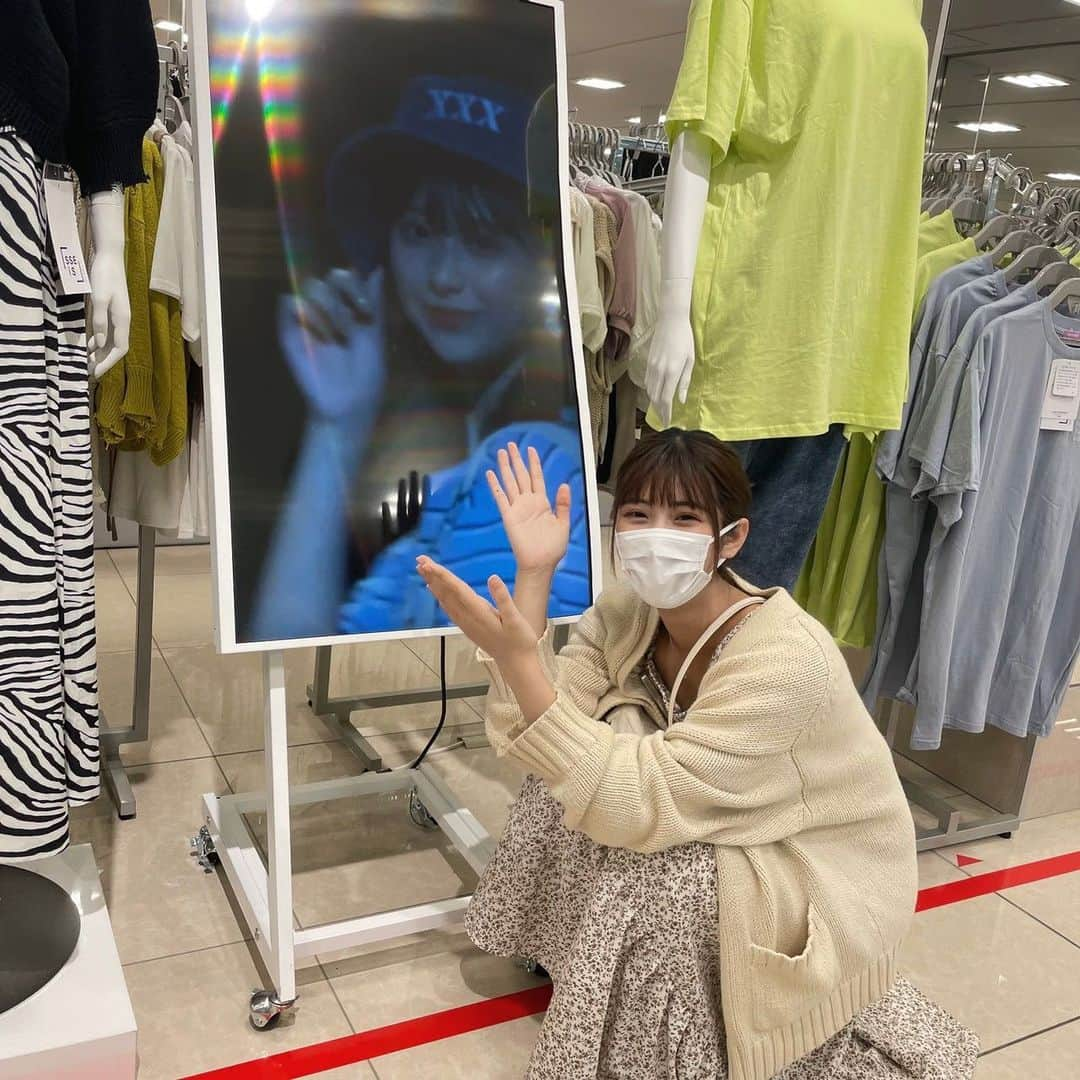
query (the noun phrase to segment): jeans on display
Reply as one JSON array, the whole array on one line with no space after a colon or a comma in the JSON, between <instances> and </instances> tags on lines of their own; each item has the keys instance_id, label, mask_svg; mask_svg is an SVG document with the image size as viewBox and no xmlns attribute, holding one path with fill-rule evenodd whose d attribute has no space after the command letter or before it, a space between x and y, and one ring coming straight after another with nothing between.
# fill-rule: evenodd
<instances>
[{"instance_id":1,"label":"jeans on display","mask_svg":"<svg viewBox=\"0 0 1080 1080\"><path fill-rule=\"evenodd\" d=\"M730 443L731 447L739 454L751 482L753 493L750 538L731 568L753 585L763 588L780 586L790 591L794 586L815 536L828 498L844 444L843 425L837 424L824 434L816 436L758 439Z\"/></svg>"}]
</instances>

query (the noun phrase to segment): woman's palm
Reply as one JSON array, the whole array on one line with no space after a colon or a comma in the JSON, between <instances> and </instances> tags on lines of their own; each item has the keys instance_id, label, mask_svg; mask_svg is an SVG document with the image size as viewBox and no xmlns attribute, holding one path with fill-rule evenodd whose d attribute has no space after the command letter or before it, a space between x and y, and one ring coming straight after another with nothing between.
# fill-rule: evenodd
<instances>
[{"instance_id":1,"label":"woman's palm","mask_svg":"<svg viewBox=\"0 0 1080 1080\"><path fill-rule=\"evenodd\" d=\"M570 488L565 483L558 489L554 508L548 497L539 456L533 447L528 449L529 464L525 463L516 444L510 443L507 449L499 451L498 456L501 484L493 471L488 471L488 481L502 518L520 572L552 571L567 553L570 531Z\"/></svg>"}]
</instances>

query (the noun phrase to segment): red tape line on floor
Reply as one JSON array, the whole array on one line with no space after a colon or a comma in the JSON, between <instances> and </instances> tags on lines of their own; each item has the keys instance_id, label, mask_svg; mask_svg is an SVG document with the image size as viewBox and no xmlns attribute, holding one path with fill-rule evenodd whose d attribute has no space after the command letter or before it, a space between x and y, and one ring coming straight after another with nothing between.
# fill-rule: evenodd
<instances>
[{"instance_id":1,"label":"red tape line on floor","mask_svg":"<svg viewBox=\"0 0 1080 1080\"><path fill-rule=\"evenodd\" d=\"M200 1074L186 1080L293 1080L471 1032L544 1012L550 1002L551 986L539 987L414 1019L331 1041Z\"/></svg>"},{"instance_id":2,"label":"red tape line on floor","mask_svg":"<svg viewBox=\"0 0 1080 1080\"><path fill-rule=\"evenodd\" d=\"M504 1023L545 1012L550 1000L551 986L544 986L425 1016L365 1032L189 1077L185 1080L295 1080ZM1080 871L1080 851L1065 855L982 874L920 891L916 911L930 910L1031 883Z\"/></svg>"},{"instance_id":3,"label":"red tape line on floor","mask_svg":"<svg viewBox=\"0 0 1080 1080\"><path fill-rule=\"evenodd\" d=\"M1074 872L1080 871L1080 851L1031 863L975 875L965 879L922 890L919 894L916 911L920 912L982 896Z\"/></svg>"}]
</instances>

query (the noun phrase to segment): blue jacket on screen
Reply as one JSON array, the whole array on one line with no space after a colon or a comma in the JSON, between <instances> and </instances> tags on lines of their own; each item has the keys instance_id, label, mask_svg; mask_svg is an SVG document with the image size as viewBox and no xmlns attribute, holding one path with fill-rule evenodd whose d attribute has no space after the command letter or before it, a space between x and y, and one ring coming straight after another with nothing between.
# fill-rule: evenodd
<instances>
[{"instance_id":1,"label":"blue jacket on screen","mask_svg":"<svg viewBox=\"0 0 1080 1080\"><path fill-rule=\"evenodd\" d=\"M340 614L338 630L344 635L449 626L449 621L415 569L416 558L423 553L453 572L490 601L486 580L495 573L512 585L517 568L502 521L487 483L486 471L497 468L497 451L513 440L524 454L529 446L537 449L551 496L563 482L571 485L572 519L568 551L555 573L548 616L578 616L591 605L589 542L580 435L576 429L554 423L538 421L510 425L490 435L469 459L431 477L431 490L415 531L392 544L374 561L368 575L355 585Z\"/></svg>"}]
</instances>

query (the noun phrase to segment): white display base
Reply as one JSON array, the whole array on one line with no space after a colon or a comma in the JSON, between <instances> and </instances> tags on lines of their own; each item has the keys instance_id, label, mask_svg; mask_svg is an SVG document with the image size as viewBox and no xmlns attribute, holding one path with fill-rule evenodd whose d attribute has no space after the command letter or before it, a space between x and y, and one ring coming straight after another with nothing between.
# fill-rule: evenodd
<instances>
[{"instance_id":1,"label":"white display base","mask_svg":"<svg viewBox=\"0 0 1080 1080\"><path fill-rule=\"evenodd\" d=\"M138 1066L135 1018L129 998L91 846L81 845L48 859L27 863L25 868L52 880L69 894L81 912L81 935L74 954L53 980L27 1000L0 1015L0 1080L135 1080Z\"/></svg>"}]
</instances>

